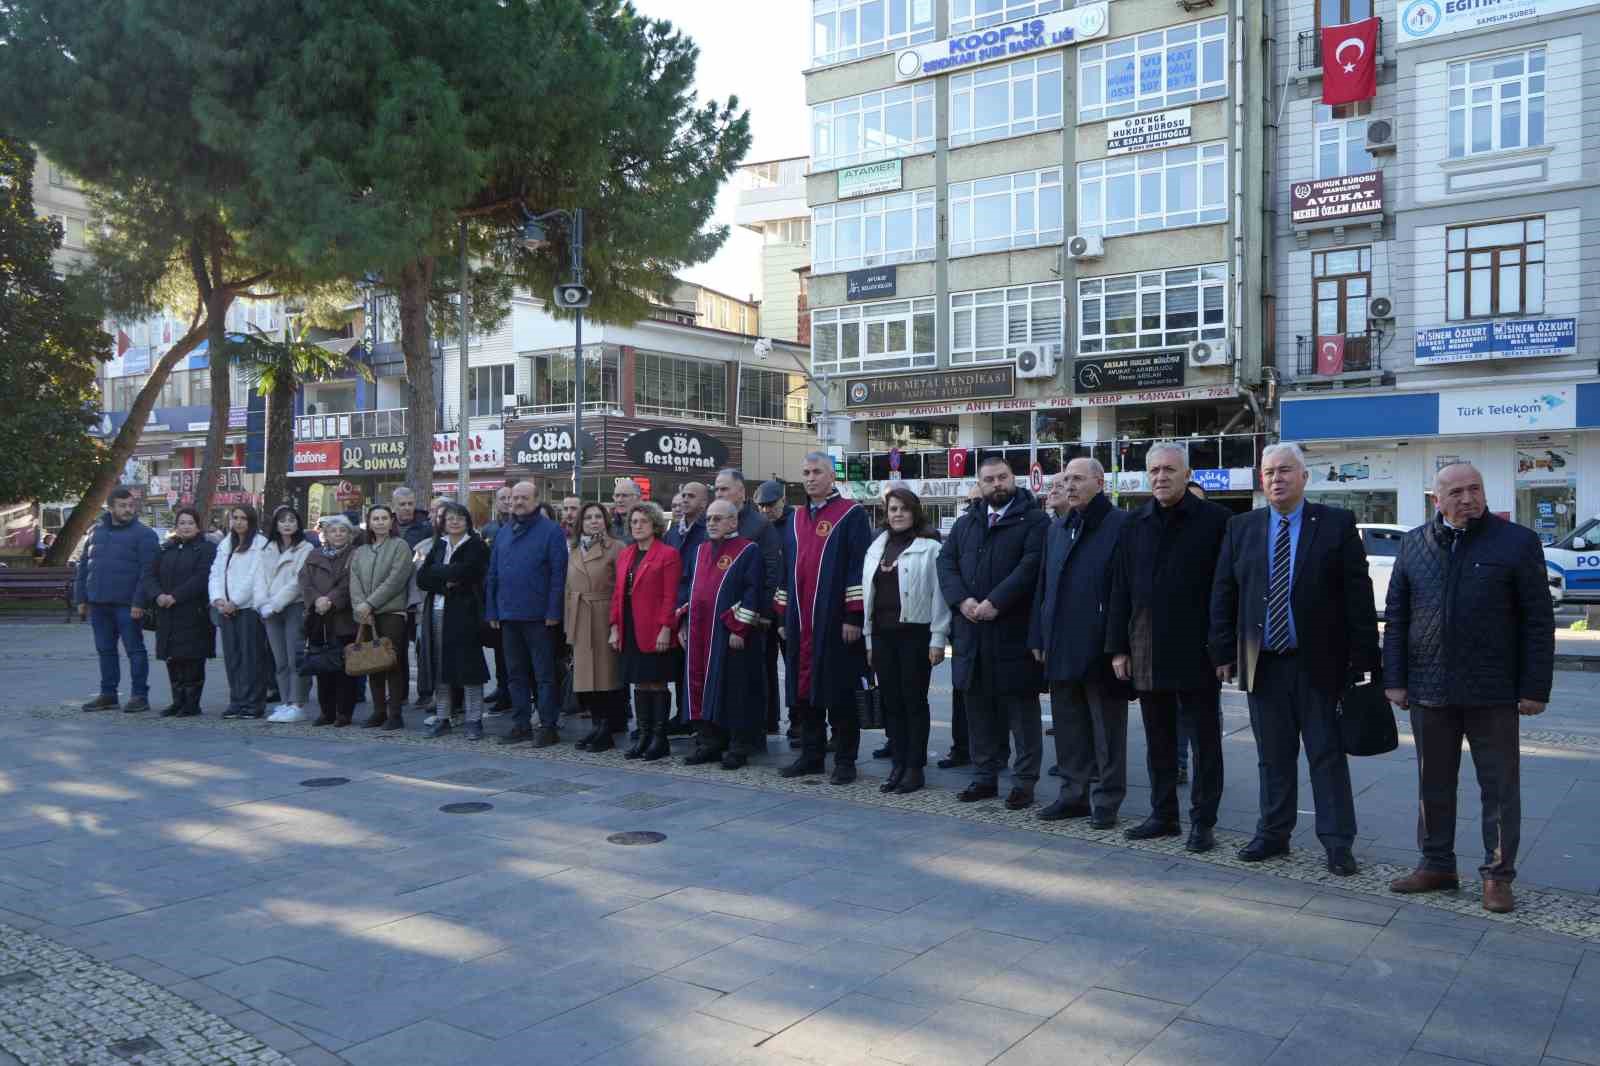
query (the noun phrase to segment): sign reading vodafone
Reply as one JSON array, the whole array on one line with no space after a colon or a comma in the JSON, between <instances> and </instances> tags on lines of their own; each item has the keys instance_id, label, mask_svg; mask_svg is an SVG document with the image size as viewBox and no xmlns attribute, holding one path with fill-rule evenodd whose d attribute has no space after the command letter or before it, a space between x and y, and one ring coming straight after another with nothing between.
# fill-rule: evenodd
<instances>
[{"instance_id":1,"label":"sign reading vodafone","mask_svg":"<svg viewBox=\"0 0 1600 1066\"><path fill-rule=\"evenodd\" d=\"M342 441L338 440L298 443L294 444L291 471L293 476L315 476L338 475L341 471Z\"/></svg>"}]
</instances>

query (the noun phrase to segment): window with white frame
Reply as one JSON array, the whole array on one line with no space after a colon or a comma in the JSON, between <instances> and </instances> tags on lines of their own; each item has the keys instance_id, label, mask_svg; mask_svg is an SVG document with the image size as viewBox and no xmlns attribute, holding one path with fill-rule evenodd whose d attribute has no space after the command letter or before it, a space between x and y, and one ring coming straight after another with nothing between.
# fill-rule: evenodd
<instances>
[{"instance_id":1,"label":"window with white frame","mask_svg":"<svg viewBox=\"0 0 1600 1066\"><path fill-rule=\"evenodd\" d=\"M1063 57L1059 51L1051 55L994 66L950 77L950 121L949 142L953 147L1059 128L1062 124Z\"/></svg>"},{"instance_id":2,"label":"window with white frame","mask_svg":"<svg viewBox=\"0 0 1600 1066\"><path fill-rule=\"evenodd\" d=\"M1063 193L1061 168L1047 169L950 184L948 190L950 226L949 257L1053 244L1063 241Z\"/></svg>"},{"instance_id":3,"label":"window with white frame","mask_svg":"<svg viewBox=\"0 0 1600 1066\"><path fill-rule=\"evenodd\" d=\"M1178 347L1198 339L1223 339L1227 330L1227 266L1220 263L1202 266L1079 280L1078 287L1080 325L1078 347L1081 355Z\"/></svg>"},{"instance_id":4,"label":"window with white frame","mask_svg":"<svg viewBox=\"0 0 1600 1066\"><path fill-rule=\"evenodd\" d=\"M904 370L932 368L936 365L936 302L933 297L812 310L811 315L812 370L814 374L847 372Z\"/></svg>"},{"instance_id":5,"label":"window with white frame","mask_svg":"<svg viewBox=\"0 0 1600 1066\"><path fill-rule=\"evenodd\" d=\"M763 232L766 244L809 244L811 223L809 217L774 221L764 224Z\"/></svg>"},{"instance_id":6,"label":"window with white frame","mask_svg":"<svg viewBox=\"0 0 1600 1066\"><path fill-rule=\"evenodd\" d=\"M1545 134L1545 48L1538 48L1453 63L1448 67L1449 154L1452 159L1492 151L1544 145Z\"/></svg>"},{"instance_id":7,"label":"window with white frame","mask_svg":"<svg viewBox=\"0 0 1600 1066\"><path fill-rule=\"evenodd\" d=\"M1366 147L1366 134L1371 101L1362 101L1358 117L1344 114L1352 105L1329 106L1319 104L1315 106L1315 122L1316 178L1321 179L1346 176L1371 172L1376 166Z\"/></svg>"},{"instance_id":8,"label":"window with white frame","mask_svg":"<svg viewBox=\"0 0 1600 1066\"><path fill-rule=\"evenodd\" d=\"M1225 221L1228 216L1226 169L1227 145L1221 142L1133 154L1078 164L1078 233L1113 236Z\"/></svg>"},{"instance_id":9,"label":"window with white frame","mask_svg":"<svg viewBox=\"0 0 1600 1066\"><path fill-rule=\"evenodd\" d=\"M813 173L876 161L933 152L934 148L934 82L930 80L918 84L874 92L815 105L812 109L812 146L811 169Z\"/></svg>"},{"instance_id":10,"label":"window with white frame","mask_svg":"<svg viewBox=\"0 0 1600 1066\"><path fill-rule=\"evenodd\" d=\"M1080 123L1227 96L1227 20L1225 16L1077 48L1080 77L1078 116Z\"/></svg>"},{"instance_id":11,"label":"window with white frame","mask_svg":"<svg viewBox=\"0 0 1600 1066\"><path fill-rule=\"evenodd\" d=\"M834 203L813 209L812 272L820 274L873 266L933 259L935 243L935 190L930 189Z\"/></svg>"},{"instance_id":12,"label":"window with white frame","mask_svg":"<svg viewBox=\"0 0 1600 1066\"><path fill-rule=\"evenodd\" d=\"M515 400L515 364L469 367L469 390L468 409L469 417L497 416L501 414L508 399Z\"/></svg>"},{"instance_id":13,"label":"window with white frame","mask_svg":"<svg viewBox=\"0 0 1600 1066\"><path fill-rule=\"evenodd\" d=\"M933 3L929 0L812 0L812 65L817 67L883 53L913 44L932 41L935 33Z\"/></svg>"},{"instance_id":14,"label":"window with white frame","mask_svg":"<svg viewBox=\"0 0 1600 1066\"><path fill-rule=\"evenodd\" d=\"M950 0L950 19L949 34L954 35L963 34L974 30L1057 11L1063 9L1063 0Z\"/></svg>"},{"instance_id":15,"label":"window with white frame","mask_svg":"<svg viewBox=\"0 0 1600 1066\"><path fill-rule=\"evenodd\" d=\"M1059 282L955 294L950 297L951 327L951 365L965 365L1009 361L1023 347L1060 344L1064 334L1063 287Z\"/></svg>"}]
</instances>

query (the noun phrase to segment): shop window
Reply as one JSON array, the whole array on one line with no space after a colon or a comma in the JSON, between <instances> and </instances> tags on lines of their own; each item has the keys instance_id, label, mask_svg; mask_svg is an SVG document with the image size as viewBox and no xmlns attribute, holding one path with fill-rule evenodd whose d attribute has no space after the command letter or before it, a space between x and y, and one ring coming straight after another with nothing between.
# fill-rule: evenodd
<instances>
[{"instance_id":1,"label":"shop window","mask_svg":"<svg viewBox=\"0 0 1600 1066\"><path fill-rule=\"evenodd\" d=\"M991 435L992 443L1002 445L1029 444L1031 439L1030 430L1030 416L1025 413L1007 413L991 415Z\"/></svg>"},{"instance_id":2,"label":"shop window","mask_svg":"<svg viewBox=\"0 0 1600 1066\"><path fill-rule=\"evenodd\" d=\"M1447 319L1455 321L1471 318L1543 314L1545 299L1545 224L1542 218L1450 227L1446 230L1447 256Z\"/></svg>"}]
</instances>

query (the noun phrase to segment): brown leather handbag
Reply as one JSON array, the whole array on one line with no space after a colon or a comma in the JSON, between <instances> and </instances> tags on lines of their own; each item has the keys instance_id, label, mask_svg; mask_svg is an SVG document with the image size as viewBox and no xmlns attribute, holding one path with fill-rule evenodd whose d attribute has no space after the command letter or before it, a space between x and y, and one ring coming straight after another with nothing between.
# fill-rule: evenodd
<instances>
[{"instance_id":1,"label":"brown leather handbag","mask_svg":"<svg viewBox=\"0 0 1600 1066\"><path fill-rule=\"evenodd\" d=\"M353 677L382 673L394 668L397 662L397 654L390 638L377 636L374 625L363 623L359 625L355 641L344 647L344 673ZM364 640L369 635L372 639Z\"/></svg>"}]
</instances>

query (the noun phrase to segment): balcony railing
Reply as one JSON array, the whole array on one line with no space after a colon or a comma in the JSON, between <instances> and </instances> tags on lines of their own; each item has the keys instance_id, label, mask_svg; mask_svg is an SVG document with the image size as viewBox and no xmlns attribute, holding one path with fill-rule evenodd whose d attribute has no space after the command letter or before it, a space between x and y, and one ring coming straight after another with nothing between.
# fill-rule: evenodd
<instances>
[{"instance_id":1,"label":"balcony railing","mask_svg":"<svg viewBox=\"0 0 1600 1066\"><path fill-rule=\"evenodd\" d=\"M1345 334L1343 338L1343 356L1341 361L1334 352L1323 353L1327 358L1319 357L1319 337L1296 335L1296 376L1303 379L1334 379L1347 374L1371 374L1383 372L1379 330L1373 329Z\"/></svg>"},{"instance_id":2,"label":"balcony railing","mask_svg":"<svg viewBox=\"0 0 1600 1066\"><path fill-rule=\"evenodd\" d=\"M507 406L503 414L506 419L532 419L564 415L572 415L574 405L570 402L545 404L518 404L514 406ZM619 403L612 401L585 401L583 408L584 414L622 416L624 412Z\"/></svg>"},{"instance_id":3,"label":"balcony railing","mask_svg":"<svg viewBox=\"0 0 1600 1066\"><path fill-rule=\"evenodd\" d=\"M1255 468L1266 435L1257 433L1199 434L1175 438L1124 438L1117 441L1069 441L1026 444L992 444L953 450L974 451L961 477L975 478L976 465L993 454L1005 459L1017 477L1026 480L1036 462L1045 476L1059 473L1072 458L1089 457L1097 459L1106 470L1143 470L1148 449L1159 441L1170 439L1185 448L1191 469L1200 470ZM950 449L902 450L899 455L899 475L906 480L937 480L956 477L949 469ZM884 449L846 454L846 480L888 480L891 474L891 454Z\"/></svg>"},{"instance_id":4,"label":"balcony railing","mask_svg":"<svg viewBox=\"0 0 1600 1066\"><path fill-rule=\"evenodd\" d=\"M1322 68L1322 30L1313 29L1300 32L1298 36L1298 69L1303 72L1320 72ZM1383 52L1382 37L1382 21L1380 18L1375 54L1382 56Z\"/></svg>"},{"instance_id":5,"label":"balcony railing","mask_svg":"<svg viewBox=\"0 0 1600 1066\"><path fill-rule=\"evenodd\" d=\"M294 435L296 441L398 436L405 436L407 410L403 408L295 416Z\"/></svg>"}]
</instances>

